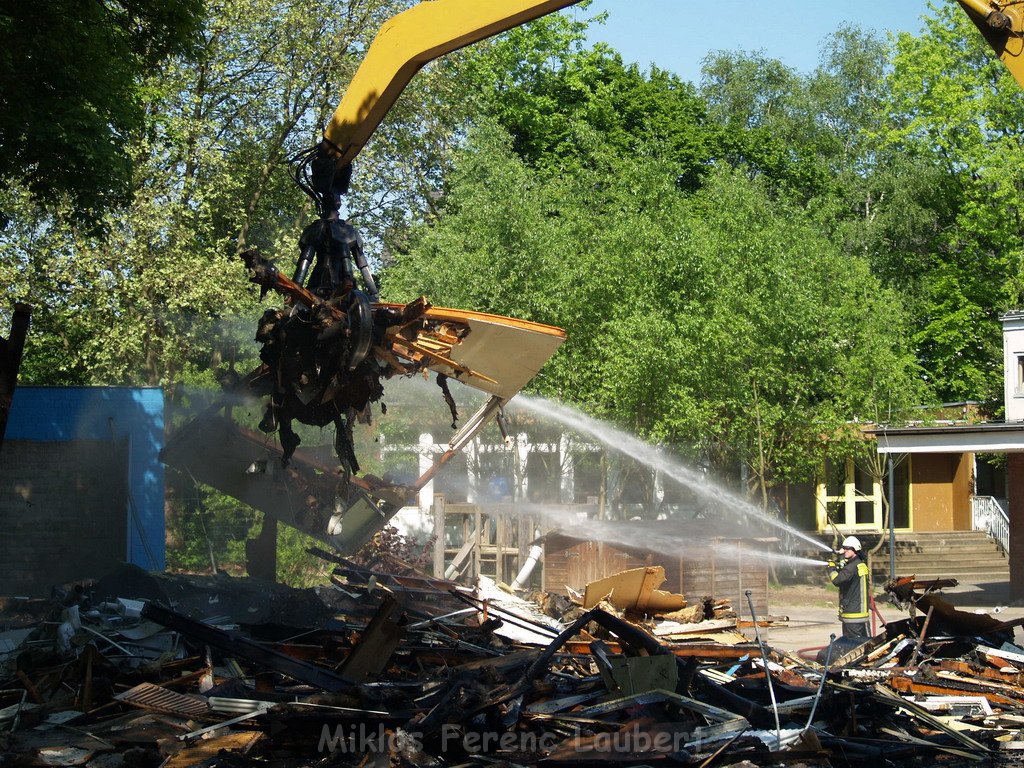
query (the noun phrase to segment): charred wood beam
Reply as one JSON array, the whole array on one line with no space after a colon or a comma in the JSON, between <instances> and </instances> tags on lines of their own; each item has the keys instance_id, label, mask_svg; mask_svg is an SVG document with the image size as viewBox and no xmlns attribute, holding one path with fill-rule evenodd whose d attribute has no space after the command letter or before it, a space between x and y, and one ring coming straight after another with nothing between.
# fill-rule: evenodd
<instances>
[{"instance_id":1,"label":"charred wood beam","mask_svg":"<svg viewBox=\"0 0 1024 768\"><path fill-rule=\"evenodd\" d=\"M279 272L274 264L260 255L256 250L249 250L240 255L250 272L250 281L261 287L261 299L272 289L290 298L296 303L300 303L311 308L326 304L325 302L303 286ZM334 317L340 318L345 314L333 306L327 305L329 310Z\"/></svg>"},{"instance_id":2,"label":"charred wood beam","mask_svg":"<svg viewBox=\"0 0 1024 768\"><path fill-rule=\"evenodd\" d=\"M300 661L282 653L267 648L245 637L194 620L153 603L146 603L141 612L141 616L177 632L185 637L218 649L237 658L241 658L301 681L334 693L352 686L352 681L340 675L312 664Z\"/></svg>"},{"instance_id":3,"label":"charred wood beam","mask_svg":"<svg viewBox=\"0 0 1024 768\"><path fill-rule=\"evenodd\" d=\"M710 641L704 642L673 644L664 646L674 655L681 658L737 660L757 651L758 647L752 643L741 643L734 645L724 645ZM571 640L564 645L568 653L587 655L591 654L590 640ZM606 645L612 653L622 653L621 645L613 641L605 641Z\"/></svg>"}]
</instances>

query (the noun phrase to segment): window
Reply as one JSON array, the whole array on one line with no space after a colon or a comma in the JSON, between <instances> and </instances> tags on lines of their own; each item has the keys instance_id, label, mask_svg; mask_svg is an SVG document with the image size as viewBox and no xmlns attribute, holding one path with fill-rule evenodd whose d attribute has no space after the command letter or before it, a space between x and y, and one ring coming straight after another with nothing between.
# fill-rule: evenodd
<instances>
[{"instance_id":1,"label":"window","mask_svg":"<svg viewBox=\"0 0 1024 768\"><path fill-rule=\"evenodd\" d=\"M880 529L882 517L880 485L851 459L827 460L824 475L818 489L819 504L828 517L819 521L820 530L827 530L829 520L842 529L865 528Z\"/></svg>"},{"instance_id":2,"label":"window","mask_svg":"<svg viewBox=\"0 0 1024 768\"><path fill-rule=\"evenodd\" d=\"M820 532L829 530L829 520L843 530L852 529L881 530L884 521L883 500L888 478L879 478L880 482L876 482L872 475L851 459L827 460L816 494L818 509L818 524ZM896 464L894 478L894 520L896 529L908 529L911 525L909 495L909 457L905 457Z\"/></svg>"}]
</instances>

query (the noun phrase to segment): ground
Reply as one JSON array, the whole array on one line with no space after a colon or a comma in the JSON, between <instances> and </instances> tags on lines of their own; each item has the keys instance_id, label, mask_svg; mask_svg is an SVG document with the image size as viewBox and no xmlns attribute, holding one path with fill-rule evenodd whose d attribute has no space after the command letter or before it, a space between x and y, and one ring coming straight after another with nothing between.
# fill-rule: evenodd
<instances>
[{"instance_id":1,"label":"ground","mask_svg":"<svg viewBox=\"0 0 1024 768\"><path fill-rule=\"evenodd\" d=\"M773 613L777 613L776 605L784 605L788 607L810 607L821 608L835 606L837 598L837 589L828 585L817 585L797 584L772 587L769 593L770 606Z\"/></svg>"},{"instance_id":2,"label":"ground","mask_svg":"<svg viewBox=\"0 0 1024 768\"><path fill-rule=\"evenodd\" d=\"M828 643L830 633L842 634L837 615L837 591L830 586L796 585L773 589L769 595L769 610L773 617L789 617L787 622L779 622L762 633L763 640L782 650L791 651L822 646ZM964 584L941 592L946 599L962 611L992 613L1004 620L1024 618L1024 605L1008 605L1008 585L1004 583L992 584ZM879 599L875 604L884 620L896 620L907 615ZM1019 644L1024 644L1024 630L1018 629L1015 637ZM744 632L751 637L755 636L752 629ZM876 595L881 591L875 588Z\"/></svg>"}]
</instances>

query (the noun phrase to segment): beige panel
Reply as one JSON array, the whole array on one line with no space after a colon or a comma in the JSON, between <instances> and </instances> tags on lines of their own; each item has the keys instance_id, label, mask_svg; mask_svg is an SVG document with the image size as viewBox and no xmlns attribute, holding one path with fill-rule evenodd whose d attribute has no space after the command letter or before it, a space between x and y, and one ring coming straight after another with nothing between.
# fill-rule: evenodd
<instances>
[{"instance_id":1,"label":"beige panel","mask_svg":"<svg viewBox=\"0 0 1024 768\"><path fill-rule=\"evenodd\" d=\"M913 488L913 512L914 530L923 532L954 530L953 503L953 482L957 467L958 454L919 454L914 457L911 480Z\"/></svg>"},{"instance_id":2,"label":"beige panel","mask_svg":"<svg viewBox=\"0 0 1024 768\"><path fill-rule=\"evenodd\" d=\"M970 530L972 526L971 501L971 495L973 468L973 454L962 454L955 458L955 472L951 489L951 499L953 515L953 530Z\"/></svg>"},{"instance_id":3,"label":"beige panel","mask_svg":"<svg viewBox=\"0 0 1024 768\"><path fill-rule=\"evenodd\" d=\"M451 360L495 380L496 384L473 377L466 377L460 380L466 384L506 399L511 398L530 381L564 341L564 336L529 328L508 325L496 320L475 317L469 320L470 333L452 351ZM440 366L430 366L437 371Z\"/></svg>"}]
</instances>

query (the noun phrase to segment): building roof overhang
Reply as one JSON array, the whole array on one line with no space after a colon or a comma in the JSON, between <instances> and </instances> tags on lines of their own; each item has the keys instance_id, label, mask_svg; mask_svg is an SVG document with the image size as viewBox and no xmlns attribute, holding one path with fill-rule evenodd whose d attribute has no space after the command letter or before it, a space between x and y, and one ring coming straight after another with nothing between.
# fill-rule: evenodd
<instances>
[{"instance_id":1,"label":"building roof overhang","mask_svg":"<svg viewBox=\"0 0 1024 768\"><path fill-rule=\"evenodd\" d=\"M875 436L879 454L929 453L999 453L1024 452L1024 422L992 422L983 424L890 428L882 427L864 431Z\"/></svg>"}]
</instances>

